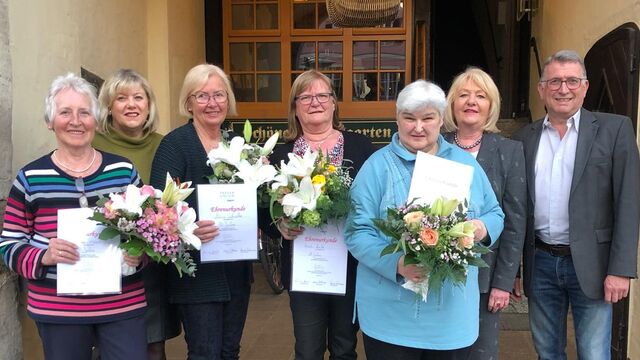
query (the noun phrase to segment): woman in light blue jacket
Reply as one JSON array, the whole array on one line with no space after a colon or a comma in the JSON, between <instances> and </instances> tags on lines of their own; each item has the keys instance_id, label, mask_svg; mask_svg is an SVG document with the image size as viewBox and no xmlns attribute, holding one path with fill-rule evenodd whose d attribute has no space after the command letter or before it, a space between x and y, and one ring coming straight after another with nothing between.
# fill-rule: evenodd
<instances>
[{"instance_id":1,"label":"woman in light blue jacket","mask_svg":"<svg viewBox=\"0 0 640 360\"><path fill-rule=\"evenodd\" d=\"M417 151L422 151L443 158L472 166L474 170L469 202L469 213L476 225L475 240L490 245L502 232L504 216L484 171L471 155L445 141L440 134L446 101L444 92L437 86L423 80L419 80L404 88L397 98L396 115L398 130L391 143L375 153L366 161L354 181L351 193L354 206L347 223L346 242L350 251L359 262L356 285L356 310L363 335L366 354L369 360L386 359L466 359L469 348L478 336L478 312L479 294L476 267L469 266L466 285L456 287L447 281L438 293L430 293L426 301L422 301L412 292L401 286L406 280L419 281L425 279L424 270L416 265L404 266L404 258L401 252L380 257L381 252L391 241L372 224L374 218L386 218L387 208L403 205L407 199Z\"/></svg>"}]
</instances>

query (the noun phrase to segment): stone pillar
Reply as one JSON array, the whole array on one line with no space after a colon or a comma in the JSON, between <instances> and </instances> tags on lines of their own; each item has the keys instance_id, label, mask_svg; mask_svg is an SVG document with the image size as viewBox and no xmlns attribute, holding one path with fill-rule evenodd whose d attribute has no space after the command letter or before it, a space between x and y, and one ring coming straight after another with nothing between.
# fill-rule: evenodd
<instances>
[{"instance_id":1,"label":"stone pillar","mask_svg":"<svg viewBox=\"0 0 640 360\"><path fill-rule=\"evenodd\" d=\"M12 162L12 143L11 138L12 126L12 70L9 27L8 0L0 0L0 49L4 49L0 53L0 130L0 173L0 226L2 221L7 195L13 179ZM15 360L22 359L22 340L21 327L18 317L18 285L17 276L11 272L0 261L0 354L1 358Z\"/></svg>"}]
</instances>

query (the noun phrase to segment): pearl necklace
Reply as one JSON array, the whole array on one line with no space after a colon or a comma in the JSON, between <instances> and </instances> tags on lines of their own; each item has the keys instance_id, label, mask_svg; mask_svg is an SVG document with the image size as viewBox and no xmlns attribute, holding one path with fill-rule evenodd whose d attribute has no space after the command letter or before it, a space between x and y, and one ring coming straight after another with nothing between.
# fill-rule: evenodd
<instances>
[{"instance_id":1,"label":"pearl necklace","mask_svg":"<svg viewBox=\"0 0 640 360\"><path fill-rule=\"evenodd\" d=\"M56 153L58 150L54 151L51 156L54 161L58 163L61 167L68 171L79 174L83 173L89 170L93 165L95 161L97 152L94 148L93 150L93 154L92 159L88 166L86 168L79 170L75 170L65 164L57 158Z\"/></svg>"},{"instance_id":2,"label":"pearl necklace","mask_svg":"<svg viewBox=\"0 0 640 360\"><path fill-rule=\"evenodd\" d=\"M454 140L457 146L465 150L468 150L473 148L481 144L482 140L482 133L480 136L473 144L469 145L462 145L459 141L457 133L457 131L454 135Z\"/></svg>"}]
</instances>

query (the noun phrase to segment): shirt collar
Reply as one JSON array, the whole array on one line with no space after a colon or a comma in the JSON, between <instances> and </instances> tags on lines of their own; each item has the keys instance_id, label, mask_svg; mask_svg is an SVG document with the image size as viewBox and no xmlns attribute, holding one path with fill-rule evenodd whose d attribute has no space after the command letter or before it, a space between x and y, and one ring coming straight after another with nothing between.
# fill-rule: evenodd
<instances>
[{"instance_id":1,"label":"shirt collar","mask_svg":"<svg viewBox=\"0 0 640 360\"><path fill-rule=\"evenodd\" d=\"M574 127L575 127L575 131L578 132L579 130L580 125L581 109L577 109L579 110L572 116L567 120L567 124L569 128L570 129ZM544 129L548 129L551 125L547 114L544 119L543 123L543 127Z\"/></svg>"}]
</instances>

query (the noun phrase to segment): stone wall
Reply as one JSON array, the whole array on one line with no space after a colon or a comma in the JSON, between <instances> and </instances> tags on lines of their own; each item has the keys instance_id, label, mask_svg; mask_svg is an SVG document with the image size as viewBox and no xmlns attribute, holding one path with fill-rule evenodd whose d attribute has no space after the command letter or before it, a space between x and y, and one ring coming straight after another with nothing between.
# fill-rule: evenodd
<instances>
[{"instance_id":1,"label":"stone wall","mask_svg":"<svg viewBox=\"0 0 640 360\"><path fill-rule=\"evenodd\" d=\"M0 49L4 49L0 53L0 129L4 129L0 133L0 182L0 227L2 224L2 220L6 203L6 197L13 178L11 163L12 157L11 127L12 121L12 75L9 28L8 0L0 0ZM22 359L22 343L21 328L17 313L18 305L18 285L16 275L9 271L0 261L0 355L1 359L15 360Z\"/></svg>"}]
</instances>

